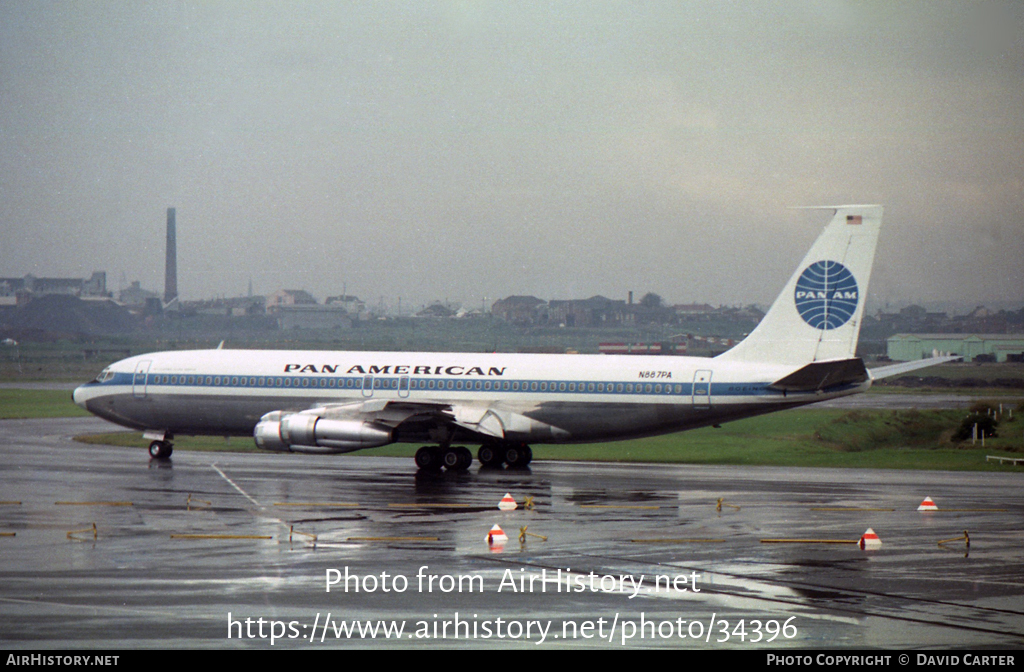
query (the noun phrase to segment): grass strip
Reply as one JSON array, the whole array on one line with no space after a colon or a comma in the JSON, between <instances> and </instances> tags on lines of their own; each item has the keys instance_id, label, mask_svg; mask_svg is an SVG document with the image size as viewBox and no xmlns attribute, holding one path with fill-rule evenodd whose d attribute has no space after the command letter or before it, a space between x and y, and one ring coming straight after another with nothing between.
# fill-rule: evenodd
<instances>
[{"instance_id":1,"label":"grass strip","mask_svg":"<svg viewBox=\"0 0 1024 672\"><path fill-rule=\"evenodd\" d=\"M1021 471L1024 467L985 461L985 453L1024 453L1024 421L1000 423L1000 437L986 439L986 444L952 443L949 438L965 413L957 410L880 410L796 409L726 424L721 429L707 428L676 434L627 441L576 445L539 445L532 447L535 460L552 460L817 467L995 471ZM175 450L259 452L250 438L182 437L175 439ZM85 443L145 448L149 445L137 432L118 432L75 437ZM418 445L393 445L351 453L352 456L413 456Z\"/></svg>"},{"instance_id":2,"label":"grass strip","mask_svg":"<svg viewBox=\"0 0 1024 672\"><path fill-rule=\"evenodd\" d=\"M0 419L21 419L67 417L85 417L92 415L74 403L70 391L57 390L11 389L0 389Z\"/></svg>"}]
</instances>

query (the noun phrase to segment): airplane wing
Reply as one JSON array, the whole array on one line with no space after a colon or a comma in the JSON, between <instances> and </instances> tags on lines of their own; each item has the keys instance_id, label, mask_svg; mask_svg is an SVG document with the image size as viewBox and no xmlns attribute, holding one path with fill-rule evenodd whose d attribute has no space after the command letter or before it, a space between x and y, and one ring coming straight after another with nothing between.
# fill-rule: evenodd
<instances>
[{"instance_id":1,"label":"airplane wing","mask_svg":"<svg viewBox=\"0 0 1024 672\"><path fill-rule=\"evenodd\" d=\"M933 357L927 359L910 361L886 366L869 369L868 373L873 380L881 379L940 364L953 361L962 360L962 356L956 355L941 356Z\"/></svg>"},{"instance_id":2,"label":"airplane wing","mask_svg":"<svg viewBox=\"0 0 1024 672\"><path fill-rule=\"evenodd\" d=\"M340 452L385 445L394 441L396 431L419 431L456 427L494 439L509 439L546 432L556 438L569 437L565 431L534 419L493 405L421 402L379 399L345 404L327 404L296 412L274 411L263 416L253 432L260 447L273 450L303 447L318 447Z\"/></svg>"},{"instance_id":3,"label":"airplane wing","mask_svg":"<svg viewBox=\"0 0 1024 672\"><path fill-rule=\"evenodd\" d=\"M299 413L316 415L323 418L338 419L347 418L379 423L393 428L415 416L433 417L438 416L449 405L417 402L406 402L383 399L374 399L360 402L341 404L327 404L302 411Z\"/></svg>"},{"instance_id":4,"label":"airplane wing","mask_svg":"<svg viewBox=\"0 0 1024 672\"><path fill-rule=\"evenodd\" d=\"M348 404L328 405L308 410L301 413L313 413L325 418L348 418L377 423L394 429L407 422L434 422L440 424L454 425L489 437L504 438L509 434L530 433L539 422L528 417L487 404L464 404L416 402L397 400L370 400L363 402Z\"/></svg>"}]
</instances>

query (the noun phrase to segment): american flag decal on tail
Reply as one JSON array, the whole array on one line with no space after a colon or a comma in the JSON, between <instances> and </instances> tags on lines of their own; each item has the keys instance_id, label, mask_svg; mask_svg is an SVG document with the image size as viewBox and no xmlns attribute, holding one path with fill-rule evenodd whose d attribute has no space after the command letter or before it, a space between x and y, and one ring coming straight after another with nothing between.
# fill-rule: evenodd
<instances>
[{"instance_id":1,"label":"american flag decal on tail","mask_svg":"<svg viewBox=\"0 0 1024 672\"><path fill-rule=\"evenodd\" d=\"M862 216L858 215L848 215L846 218L846 223L849 225L862 225Z\"/></svg>"}]
</instances>

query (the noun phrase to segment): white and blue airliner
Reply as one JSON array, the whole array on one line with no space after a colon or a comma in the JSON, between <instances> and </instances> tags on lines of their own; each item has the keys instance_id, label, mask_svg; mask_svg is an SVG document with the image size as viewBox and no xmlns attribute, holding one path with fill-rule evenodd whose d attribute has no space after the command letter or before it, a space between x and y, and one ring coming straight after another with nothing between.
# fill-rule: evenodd
<instances>
[{"instance_id":1,"label":"white and blue airliner","mask_svg":"<svg viewBox=\"0 0 1024 672\"><path fill-rule=\"evenodd\" d=\"M800 406L865 391L875 379L955 359L943 357L868 370L855 353L882 214L881 205L834 206L835 214L756 329L734 348L714 358L628 355L566 355L418 352L239 350L226 349L158 352L122 359L74 391L74 402L98 416L145 433L153 458L169 457L175 435L253 436L260 449L312 453L342 453L394 443L423 443L414 460L421 469L465 470L472 464L472 452L461 444L480 445L477 456L483 466L526 466L533 456L529 445L610 441L677 432Z\"/></svg>"}]
</instances>

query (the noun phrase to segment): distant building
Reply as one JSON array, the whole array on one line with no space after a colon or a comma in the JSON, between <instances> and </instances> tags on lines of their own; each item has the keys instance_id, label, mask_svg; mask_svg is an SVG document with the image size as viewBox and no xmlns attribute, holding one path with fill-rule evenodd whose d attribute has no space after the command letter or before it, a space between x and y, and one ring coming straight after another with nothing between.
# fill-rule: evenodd
<instances>
[{"instance_id":1,"label":"distant building","mask_svg":"<svg viewBox=\"0 0 1024 672\"><path fill-rule=\"evenodd\" d=\"M441 303L434 303L415 314L416 317L425 318L451 318L456 316L456 312Z\"/></svg>"},{"instance_id":2,"label":"distant building","mask_svg":"<svg viewBox=\"0 0 1024 672\"><path fill-rule=\"evenodd\" d=\"M984 306L978 306L965 317L968 319L977 319L990 317L996 313Z\"/></svg>"},{"instance_id":3,"label":"distant building","mask_svg":"<svg viewBox=\"0 0 1024 672\"><path fill-rule=\"evenodd\" d=\"M735 317L739 319L747 319L759 322L764 318L765 312L755 305L751 304L736 310Z\"/></svg>"},{"instance_id":4,"label":"distant building","mask_svg":"<svg viewBox=\"0 0 1024 672\"><path fill-rule=\"evenodd\" d=\"M256 295L245 297L240 297L231 301L232 316L239 316L264 315L266 312L266 297Z\"/></svg>"},{"instance_id":5,"label":"distant building","mask_svg":"<svg viewBox=\"0 0 1024 672\"><path fill-rule=\"evenodd\" d=\"M314 297L304 290L294 290L282 289L266 298L266 309L268 313L272 313L281 307L292 306L299 306L318 305L317 301Z\"/></svg>"},{"instance_id":6,"label":"distant building","mask_svg":"<svg viewBox=\"0 0 1024 672\"><path fill-rule=\"evenodd\" d=\"M243 297L236 297L194 301L190 301L185 304L189 312L200 315L212 315L238 317L258 315L264 315L267 311L265 305L266 297L254 295Z\"/></svg>"},{"instance_id":7,"label":"distant building","mask_svg":"<svg viewBox=\"0 0 1024 672\"><path fill-rule=\"evenodd\" d=\"M555 324L563 324L569 327L589 327L616 326L635 322L637 313L642 309L637 304L629 305L623 300L613 300L599 295L583 300L551 300L548 305L548 320Z\"/></svg>"},{"instance_id":8,"label":"distant building","mask_svg":"<svg viewBox=\"0 0 1024 672\"><path fill-rule=\"evenodd\" d=\"M352 319L342 307L301 304L299 305L279 306L273 312L277 319L279 328L283 330L296 329L347 329L352 327Z\"/></svg>"},{"instance_id":9,"label":"distant building","mask_svg":"<svg viewBox=\"0 0 1024 672\"><path fill-rule=\"evenodd\" d=\"M67 295L82 298L110 298L111 294L106 290L106 272L96 271L88 279L68 278L39 278L29 274L21 278L0 278L0 296L16 296L21 295L33 298L51 295Z\"/></svg>"},{"instance_id":10,"label":"distant building","mask_svg":"<svg viewBox=\"0 0 1024 672\"><path fill-rule=\"evenodd\" d=\"M1024 335L986 334L912 334L900 333L887 339L887 356L894 361L910 361L928 358L937 353L949 353L963 356L965 362L976 361L1024 361Z\"/></svg>"},{"instance_id":11,"label":"distant building","mask_svg":"<svg viewBox=\"0 0 1024 672\"><path fill-rule=\"evenodd\" d=\"M716 309L710 305L705 303L703 304L681 304L673 306L672 308L677 315L690 317L691 316L699 316L710 315L714 313Z\"/></svg>"},{"instance_id":12,"label":"distant building","mask_svg":"<svg viewBox=\"0 0 1024 672\"><path fill-rule=\"evenodd\" d=\"M125 306L130 308L137 307L142 307L146 305L148 299L155 298L159 299L161 295L157 292L142 289L140 281L133 281L129 287L118 292L118 302Z\"/></svg>"},{"instance_id":13,"label":"distant building","mask_svg":"<svg viewBox=\"0 0 1024 672\"><path fill-rule=\"evenodd\" d=\"M942 312L929 312L920 305L911 305L900 309L897 313L886 313L880 310L874 317L877 322L894 330L905 332L948 330L950 327L948 314Z\"/></svg>"},{"instance_id":14,"label":"distant building","mask_svg":"<svg viewBox=\"0 0 1024 672\"><path fill-rule=\"evenodd\" d=\"M461 306L455 314L455 317L459 319L467 319L465 318L473 319L485 317L486 314L481 310L475 308L471 309L467 309Z\"/></svg>"},{"instance_id":15,"label":"distant building","mask_svg":"<svg viewBox=\"0 0 1024 672\"><path fill-rule=\"evenodd\" d=\"M258 295L250 295L246 297L238 297L225 300L230 307L232 316L241 316L264 315L266 312L266 297Z\"/></svg>"},{"instance_id":16,"label":"distant building","mask_svg":"<svg viewBox=\"0 0 1024 672\"><path fill-rule=\"evenodd\" d=\"M328 297L325 301L325 305L341 307L351 316L357 319L362 320L369 319L369 313L365 303L357 297L352 295L343 294L338 296Z\"/></svg>"},{"instance_id":17,"label":"distant building","mask_svg":"<svg viewBox=\"0 0 1024 672\"><path fill-rule=\"evenodd\" d=\"M42 334L57 335L61 337L124 334L134 331L139 324L138 317L109 298L87 297L83 298L64 293L53 293L34 298L22 307L8 311L4 316L4 330L17 339L30 338L34 340Z\"/></svg>"},{"instance_id":18,"label":"distant building","mask_svg":"<svg viewBox=\"0 0 1024 672\"><path fill-rule=\"evenodd\" d=\"M541 299L531 296L511 296L494 302L491 311L493 316L509 323L522 325L535 324L541 321L541 311L547 304Z\"/></svg>"},{"instance_id":19,"label":"distant building","mask_svg":"<svg viewBox=\"0 0 1024 672\"><path fill-rule=\"evenodd\" d=\"M602 354L617 355L634 354L641 355L662 354L663 350L668 350L660 343L634 343L617 342L613 343L599 343L599 352ZM675 344L669 344L674 353L675 348Z\"/></svg>"}]
</instances>

